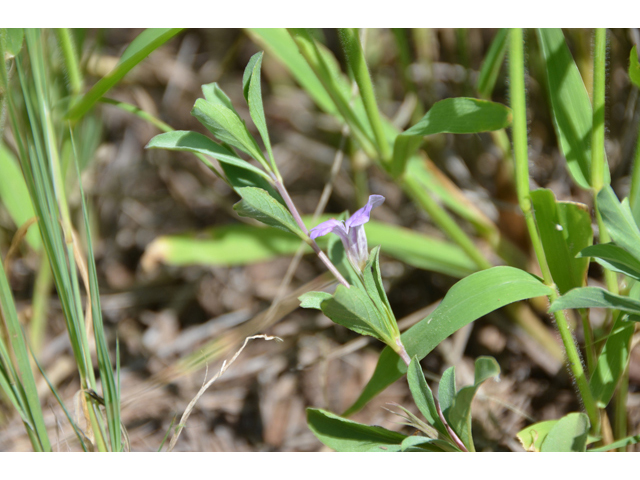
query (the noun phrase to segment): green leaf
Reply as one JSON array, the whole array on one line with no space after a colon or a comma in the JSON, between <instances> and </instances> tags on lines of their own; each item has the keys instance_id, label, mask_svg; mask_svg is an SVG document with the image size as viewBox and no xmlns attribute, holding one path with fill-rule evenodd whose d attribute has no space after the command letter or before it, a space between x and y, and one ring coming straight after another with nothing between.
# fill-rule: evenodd
<instances>
[{"instance_id":1,"label":"green leaf","mask_svg":"<svg viewBox=\"0 0 640 480\"><path fill-rule=\"evenodd\" d=\"M82 116L108 91L115 85L134 67L147 57L149 54L172 38L183 30L179 28L171 29L163 29L156 28L143 31L129 46L124 52L117 65L112 71L100 80L78 101L73 104L66 116L67 119L76 120Z\"/></svg>"},{"instance_id":2,"label":"green leaf","mask_svg":"<svg viewBox=\"0 0 640 480\"><path fill-rule=\"evenodd\" d=\"M280 256L293 254L301 244L299 239L279 229L242 224L235 224L216 227L196 233L187 232L179 235L162 236L155 239L146 248L141 263L145 270L151 269L159 262L175 266L198 265L233 266L245 265L267 261ZM312 253L311 247L305 247L305 253Z\"/></svg>"},{"instance_id":3,"label":"green leaf","mask_svg":"<svg viewBox=\"0 0 640 480\"><path fill-rule=\"evenodd\" d=\"M632 83L636 85L636 87L640 88L640 63L638 58L637 45L634 45L631 50L630 54L629 74L630 79Z\"/></svg>"},{"instance_id":4,"label":"green leaf","mask_svg":"<svg viewBox=\"0 0 640 480\"><path fill-rule=\"evenodd\" d=\"M332 413L319 409L307 408L307 422L310 429L317 438L325 445L339 452L362 452L374 449L385 449L385 447L400 445L407 436L376 426L368 426L338 416Z\"/></svg>"},{"instance_id":5,"label":"green leaf","mask_svg":"<svg viewBox=\"0 0 640 480\"><path fill-rule=\"evenodd\" d=\"M540 279L524 271L512 267L500 266L475 273L461 280L452 287L434 312L402 334L402 341L410 357L417 356L421 360L443 340L467 324L499 308L514 302L534 297L550 295L554 290L542 283ZM362 408L365 404L406 372L406 364L388 347L381 354L375 372L357 401L344 414L348 415Z\"/></svg>"},{"instance_id":6,"label":"green leaf","mask_svg":"<svg viewBox=\"0 0 640 480\"><path fill-rule=\"evenodd\" d=\"M272 162L274 162L273 155L264 112L261 90L261 68L263 52L259 52L251 58L245 70L243 77L243 90L245 98L249 107L250 115L260 134L269 156Z\"/></svg>"},{"instance_id":7,"label":"green leaf","mask_svg":"<svg viewBox=\"0 0 640 480\"><path fill-rule=\"evenodd\" d=\"M477 84L477 90L479 97L486 99L490 99L506 53L509 30L505 28L501 28L494 38L482 64L479 74Z\"/></svg>"},{"instance_id":8,"label":"green leaf","mask_svg":"<svg viewBox=\"0 0 640 480\"><path fill-rule=\"evenodd\" d=\"M217 82L213 82L213 83L202 85L201 88L206 101L213 104L220 104L237 113L230 99L226 94L220 87Z\"/></svg>"},{"instance_id":9,"label":"green leaf","mask_svg":"<svg viewBox=\"0 0 640 480\"><path fill-rule=\"evenodd\" d=\"M386 327L384 319L382 315L366 292L353 285L349 289L340 284L336 290L335 294L330 298L321 303L321 307L324 314L336 323L363 335L370 335L388 344L392 343L393 334Z\"/></svg>"},{"instance_id":10,"label":"green leaf","mask_svg":"<svg viewBox=\"0 0 640 480\"><path fill-rule=\"evenodd\" d=\"M423 436L409 436L404 439L400 446L400 451L405 452L436 451L434 452L451 451L456 451L449 443L441 440L428 438Z\"/></svg>"},{"instance_id":11,"label":"green leaf","mask_svg":"<svg viewBox=\"0 0 640 480\"><path fill-rule=\"evenodd\" d=\"M438 414L432 391L427 383L423 372L417 357L413 357L407 372L407 379L412 396L416 405L429 424L433 426L444 435L447 435L447 431Z\"/></svg>"},{"instance_id":12,"label":"green leaf","mask_svg":"<svg viewBox=\"0 0 640 480\"><path fill-rule=\"evenodd\" d=\"M584 287L571 290L554 301L549 308L549 312L552 313L559 310L585 308L602 308L615 309L636 315L640 315L640 301L632 299L628 297L617 295L598 287Z\"/></svg>"},{"instance_id":13,"label":"green leaf","mask_svg":"<svg viewBox=\"0 0 640 480\"><path fill-rule=\"evenodd\" d=\"M302 88L324 112L334 115L339 115L334 103L322 84L300 52L295 42L285 28L254 28L252 29L247 29L247 32L258 45L268 51L268 53L285 65Z\"/></svg>"},{"instance_id":14,"label":"green leaf","mask_svg":"<svg viewBox=\"0 0 640 480\"><path fill-rule=\"evenodd\" d=\"M568 202L556 202L553 192L547 189L539 189L531 192L536 221L547 260L553 279L562 295L573 288L585 286L589 262L588 258L575 258L578 253L593 242L593 234L591 224L591 217L586 205Z\"/></svg>"},{"instance_id":15,"label":"green leaf","mask_svg":"<svg viewBox=\"0 0 640 480\"><path fill-rule=\"evenodd\" d=\"M207 137L199 133L190 131L174 131L161 134L153 137L146 147L151 149L156 148L178 151L184 151L204 154L216 159L220 162L229 164L247 170L256 174L271 182L271 178L265 172L237 156L234 152L218 144Z\"/></svg>"},{"instance_id":16,"label":"green leaf","mask_svg":"<svg viewBox=\"0 0 640 480\"><path fill-rule=\"evenodd\" d=\"M407 137L417 136L419 137L441 133L467 134L498 130L509 126L512 118L511 111L508 107L498 103L470 98L459 97L446 99L435 103L418 123L404 132L395 140L393 157L394 171L398 174L402 173L408 159L420 142L410 141Z\"/></svg>"},{"instance_id":17,"label":"green leaf","mask_svg":"<svg viewBox=\"0 0 640 480\"><path fill-rule=\"evenodd\" d=\"M366 292L373 302L382 317L384 326L384 331L388 332L389 337L394 339L392 346L396 345L395 340L400 338L400 334L396 320L388 300L382 281L379 263L379 257L380 247L376 246L370 254L370 258L362 273L363 284Z\"/></svg>"},{"instance_id":18,"label":"green leaf","mask_svg":"<svg viewBox=\"0 0 640 480\"><path fill-rule=\"evenodd\" d=\"M541 444L541 452L585 452L586 448L589 426L589 421L587 415L583 413L570 413L559 420L552 427Z\"/></svg>"},{"instance_id":19,"label":"green leaf","mask_svg":"<svg viewBox=\"0 0 640 480\"><path fill-rule=\"evenodd\" d=\"M0 34L3 38L5 47L5 60L6 60L17 55L21 49L24 39L24 30L21 28L0 28Z\"/></svg>"},{"instance_id":20,"label":"green leaf","mask_svg":"<svg viewBox=\"0 0 640 480\"><path fill-rule=\"evenodd\" d=\"M332 295L326 292L316 291L312 291L304 294L297 298L301 301L300 308L311 308L315 309L322 310L321 305L323 301L330 299Z\"/></svg>"},{"instance_id":21,"label":"green leaf","mask_svg":"<svg viewBox=\"0 0 640 480\"><path fill-rule=\"evenodd\" d=\"M275 199L266 191L262 189L253 187L236 188L236 190L243 200L234 205L234 210L241 216L249 217L271 226L293 233L302 239L306 241L308 237L300 228L295 221L289 210Z\"/></svg>"},{"instance_id":22,"label":"green leaf","mask_svg":"<svg viewBox=\"0 0 640 480\"><path fill-rule=\"evenodd\" d=\"M567 161L569 171L576 184L585 189L590 188L591 174L591 148L592 110L590 99L577 67L565 42L563 33L561 29L538 29L537 33L545 64L552 117L561 150ZM609 168L605 168L605 185L610 182Z\"/></svg>"},{"instance_id":23,"label":"green leaf","mask_svg":"<svg viewBox=\"0 0 640 480\"><path fill-rule=\"evenodd\" d=\"M455 401L453 405L446 410L442 407L445 417L449 423L450 427L456 432L460 439L470 451L475 451L471 429L471 403L480 385L489 378L498 376L500 372L500 368L496 360L491 357L478 357L475 362L474 385L463 387L455 396Z\"/></svg>"},{"instance_id":24,"label":"green leaf","mask_svg":"<svg viewBox=\"0 0 640 480\"><path fill-rule=\"evenodd\" d=\"M267 169L266 160L260 149L248 130L245 124L235 111L229 108L222 103L211 103L204 99L197 99L191 113L217 138L221 141L241 150L259 162Z\"/></svg>"},{"instance_id":25,"label":"green leaf","mask_svg":"<svg viewBox=\"0 0 640 480\"><path fill-rule=\"evenodd\" d=\"M635 324L627 320L626 315L618 315L604 346L598 357L596 367L590 379L589 385L595 401L597 402L599 408L605 408L610 401L621 377L629 361L629 353L630 340L635 328Z\"/></svg>"},{"instance_id":26,"label":"green leaf","mask_svg":"<svg viewBox=\"0 0 640 480\"><path fill-rule=\"evenodd\" d=\"M452 365L444 371L441 377L438 388L438 398L441 410L446 419L449 411L454 404L457 390L455 376L455 369Z\"/></svg>"},{"instance_id":27,"label":"green leaf","mask_svg":"<svg viewBox=\"0 0 640 480\"><path fill-rule=\"evenodd\" d=\"M518 432L517 436L526 451L531 451L540 452L541 450L542 444L546 437L553 427L557 424L559 420L549 420L536 423L525 428Z\"/></svg>"},{"instance_id":28,"label":"green leaf","mask_svg":"<svg viewBox=\"0 0 640 480\"><path fill-rule=\"evenodd\" d=\"M587 451L592 452L607 452L607 451L625 447L629 445L632 445L640 442L640 434L635 436L630 436L616 441L608 445L602 447L590 449Z\"/></svg>"},{"instance_id":29,"label":"green leaf","mask_svg":"<svg viewBox=\"0 0 640 480\"><path fill-rule=\"evenodd\" d=\"M640 232L634 218L628 203L628 199L619 202L613 190L610 186L606 186L597 194L597 204L604 223L614 242L636 258L640 260Z\"/></svg>"},{"instance_id":30,"label":"green leaf","mask_svg":"<svg viewBox=\"0 0 640 480\"><path fill-rule=\"evenodd\" d=\"M27 221L36 216L34 211L29 193L21 170L16 159L9 149L0 143L0 181L0 201L4 204L17 227L21 227ZM25 237L33 250L40 251L42 244L39 229L37 223L30 227Z\"/></svg>"},{"instance_id":31,"label":"green leaf","mask_svg":"<svg viewBox=\"0 0 640 480\"><path fill-rule=\"evenodd\" d=\"M595 258L597 262L607 269L626 275L640 281L640 261L625 250L613 243L599 244L590 246L584 249L580 252L579 257L591 257Z\"/></svg>"}]
</instances>

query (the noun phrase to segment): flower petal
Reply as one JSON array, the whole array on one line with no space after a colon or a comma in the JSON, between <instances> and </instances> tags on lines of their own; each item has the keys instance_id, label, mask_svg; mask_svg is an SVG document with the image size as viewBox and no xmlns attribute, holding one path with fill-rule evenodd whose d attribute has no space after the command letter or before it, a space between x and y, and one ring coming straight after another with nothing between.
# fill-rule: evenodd
<instances>
[{"instance_id":1,"label":"flower petal","mask_svg":"<svg viewBox=\"0 0 640 480\"><path fill-rule=\"evenodd\" d=\"M344 222L334 219L330 219L312 228L309 233L310 238L314 239L332 232L338 234L342 238L347 239L347 231L345 227Z\"/></svg>"},{"instance_id":2,"label":"flower petal","mask_svg":"<svg viewBox=\"0 0 640 480\"><path fill-rule=\"evenodd\" d=\"M349 228L361 225L369 221L370 217L370 213L372 209L380 205L385 201L385 197L381 195L371 195L366 205L354 213L345 223L346 227Z\"/></svg>"}]
</instances>

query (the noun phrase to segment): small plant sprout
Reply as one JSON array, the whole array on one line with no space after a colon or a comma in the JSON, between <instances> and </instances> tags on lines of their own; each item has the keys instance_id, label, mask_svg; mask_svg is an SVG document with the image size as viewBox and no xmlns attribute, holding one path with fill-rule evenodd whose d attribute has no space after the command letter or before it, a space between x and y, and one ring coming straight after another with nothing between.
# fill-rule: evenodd
<instances>
[{"instance_id":1,"label":"small plant sprout","mask_svg":"<svg viewBox=\"0 0 640 480\"><path fill-rule=\"evenodd\" d=\"M386 199L381 195L371 195L366 205L357 211L349 218L345 221L331 219L321 223L312 229L309 234L311 240L329 233L333 233L339 236L343 244L347 257L351 264L357 272L362 272L369 259L369 253L364 226L370 219L370 214L372 209L382 204Z\"/></svg>"}]
</instances>

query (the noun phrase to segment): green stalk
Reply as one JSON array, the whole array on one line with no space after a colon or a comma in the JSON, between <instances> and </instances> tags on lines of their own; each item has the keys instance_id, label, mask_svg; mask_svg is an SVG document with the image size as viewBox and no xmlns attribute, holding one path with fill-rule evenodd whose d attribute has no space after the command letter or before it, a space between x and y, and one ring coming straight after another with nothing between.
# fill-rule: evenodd
<instances>
[{"instance_id":1,"label":"green stalk","mask_svg":"<svg viewBox=\"0 0 640 480\"><path fill-rule=\"evenodd\" d=\"M301 53L318 78L333 101L338 111L348 125L351 131L361 147L370 158L377 158L377 152L375 145L371 138L367 135L360 121L351 108L336 84L331 72L322 55L315 41L305 29L289 29L289 32L297 45Z\"/></svg>"},{"instance_id":2,"label":"green stalk","mask_svg":"<svg viewBox=\"0 0 640 480\"><path fill-rule=\"evenodd\" d=\"M79 66L79 62L72 35L69 29L65 28L59 28L54 30L65 61L67 74L71 89L73 94L80 94L83 88L83 81Z\"/></svg>"},{"instance_id":3,"label":"green stalk","mask_svg":"<svg viewBox=\"0 0 640 480\"><path fill-rule=\"evenodd\" d=\"M510 36L509 65L511 106L513 113L513 122L512 126L514 155L516 167L516 184L519 203L523 212L534 250L539 263L545 284L554 288L554 293L549 297L552 303L558 296L544 252L542 244L533 213L529 184L528 151L524 74L523 30L516 28L511 30ZM599 412L589 388L589 384L583 368L576 343L571 331L564 312L559 311L554 314L556 322L566 353L569 367L578 387L578 392L591 423L592 432L597 432L600 427L600 419Z\"/></svg>"},{"instance_id":4,"label":"green stalk","mask_svg":"<svg viewBox=\"0 0 640 480\"><path fill-rule=\"evenodd\" d=\"M631 208L634 213L634 217L638 215L635 213L640 211L640 141L640 132L639 130L637 137L635 153L633 161L633 169L630 189L629 200Z\"/></svg>"},{"instance_id":5,"label":"green stalk","mask_svg":"<svg viewBox=\"0 0 640 480\"><path fill-rule=\"evenodd\" d=\"M478 249L469 237L452 218L431 196L422 186L415 177L408 175L404 175L401 181L401 185L404 191L428 213L436 225L464 250L467 255L482 269L490 268L492 265Z\"/></svg>"},{"instance_id":6,"label":"green stalk","mask_svg":"<svg viewBox=\"0 0 640 480\"><path fill-rule=\"evenodd\" d=\"M42 251L40 257L40 263L35 280L32 302L32 314L30 324L29 333L31 348L35 356L39 353L42 347L46 328L46 317L49 297L51 289L53 278L46 252Z\"/></svg>"},{"instance_id":7,"label":"green stalk","mask_svg":"<svg viewBox=\"0 0 640 480\"><path fill-rule=\"evenodd\" d=\"M391 161L391 149L386 137L380 114L376 100L370 75L362 47L356 29L343 28L338 30L339 35L348 67L351 71L358 86L369 121L372 128L379 153L383 163L387 163Z\"/></svg>"}]
</instances>

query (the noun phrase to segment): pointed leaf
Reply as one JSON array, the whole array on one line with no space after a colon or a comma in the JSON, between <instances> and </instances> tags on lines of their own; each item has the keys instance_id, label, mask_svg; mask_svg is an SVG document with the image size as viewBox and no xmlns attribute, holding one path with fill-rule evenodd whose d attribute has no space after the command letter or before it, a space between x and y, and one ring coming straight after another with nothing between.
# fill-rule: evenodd
<instances>
[{"instance_id":1,"label":"pointed leaf","mask_svg":"<svg viewBox=\"0 0 640 480\"><path fill-rule=\"evenodd\" d=\"M604 223L612 238L617 245L625 250L638 259L640 259L640 232L636 224L627 199L622 202L619 202L613 190L610 186L606 186L597 194L597 204Z\"/></svg>"},{"instance_id":2,"label":"pointed leaf","mask_svg":"<svg viewBox=\"0 0 640 480\"><path fill-rule=\"evenodd\" d=\"M558 421L551 429L542 443L541 452L585 452L586 448L589 426L589 421L587 415L583 413L570 413Z\"/></svg>"},{"instance_id":3,"label":"pointed leaf","mask_svg":"<svg viewBox=\"0 0 640 480\"><path fill-rule=\"evenodd\" d=\"M571 290L554 301L549 308L549 312L553 312L566 309L591 308L602 308L615 309L636 315L640 315L640 301L632 299L628 297L617 295L598 287L585 287Z\"/></svg>"},{"instance_id":4,"label":"pointed leaf","mask_svg":"<svg viewBox=\"0 0 640 480\"><path fill-rule=\"evenodd\" d=\"M518 432L517 436L525 450L529 452L540 452L541 450L542 444L551 429L557 424L559 420L550 420L536 423L525 428Z\"/></svg>"},{"instance_id":5,"label":"pointed leaf","mask_svg":"<svg viewBox=\"0 0 640 480\"><path fill-rule=\"evenodd\" d=\"M246 153L266 167L266 161L258 146L245 125L236 112L222 103L211 103L204 99L197 99L191 113L217 138L221 141L230 145Z\"/></svg>"},{"instance_id":6,"label":"pointed leaf","mask_svg":"<svg viewBox=\"0 0 640 480\"><path fill-rule=\"evenodd\" d=\"M237 113L230 99L226 94L220 87L217 82L213 82L213 83L202 85L201 88L206 101L213 104L220 104Z\"/></svg>"},{"instance_id":7,"label":"pointed leaf","mask_svg":"<svg viewBox=\"0 0 640 480\"><path fill-rule=\"evenodd\" d=\"M329 412L319 409L307 408L307 422L310 429L323 444L339 452L361 452L382 447L400 445L406 436L399 433L387 430L381 427L364 425L338 416Z\"/></svg>"},{"instance_id":8,"label":"pointed leaf","mask_svg":"<svg viewBox=\"0 0 640 480\"><path fill-rule=\"evenodd\" d=\"M514 302L533 297L551 295L552 289L544 284L535 276L516 268L503 266L480 271L461 280L451 288L439 306L433 313L402 334L402 341L411 357L416 355L421 359L434 349L440 342L459 329L471 322L499 308ZM371 399L406 372L406 364L388 347L382 352L375 372L359 398L346 414L350 414L360 409Z\"/></svg>"},{"instance_id":9,"label":"pointed leaf","mask_svg":"<svg viewBox=\"0 0 640 480\"><path fill-rule=\"evenodd\" d=\"M622 273L630 277L640 281L640 261L625 250L613 243L599 244L590 246L584 249L580 252L579 257L591 257L596 259L596 261L604 267L619 273Z\"/></svg>"},{"instance_id":10,"label":"pointed leaf","mask_svg":"<svg viewBox=\"0 0 640 480\"><path fill-rule=\"evenodd\" d=\"M552 117L561 150L567 161L569 171L576 184L585 189L590 188L591 172L591 148L592 110L590 99L578 69L567 46L561 29L546 28L537 30L539 41L545 64ZM605 185L610 182L609 168L605 168Z\"/></svg>"},{"instance_id":11,"label":"pointed leaf","mask_svg":"<svg viewBox=\"0 0 640 480\"><path fill-rule=\"evenodd\" d=\"M244 160L228 149L218 144L207 137L199 133L190 131L175 131L156 135L148 144L145 148L158 148L177 151L185 151L204 154L216 159L220 162L229 164L252 172L271 182L271 178L265 172Z\"/></svg>"},{"instance_id":12,"label":"pointed leaf","mask_svg":"<svg viewBox=\"0 0 640 480\"><path fill-rule=\"evenodd\" d=\"M439 417L432 391L428 385L418 359L414 356L407 372L407 380L415 403L418 408L429 424L433 426L445 436L448 432Z\"/></svg>"},{"instance_id":13,"label":"pointed leaf","mask_svg":"<svg viewBox=\"0 0 640 480\"><path fill-rule=\"evenodd\" d=\"M318 291L311 291L313 292L308 292L299 297L298 297L301 303L300 306L302 308L311 308L315 309L322 310L321 306L322 302L331 298L332 296L330 293Z\"/></svg>"},{"instance_id":14,"label":"pointed leaf","mask_svg":"<svg viewBox=\"0 0 640 480\"><path fill-rule=\"evenodd\" d=\"M244 94L249 107L250 114L253 121L260 134L270 159L273 163L273 155L268 131L265 116L261 91L261 68L263 52L259 52L252 57L244 72L243 83Z\"/></svg>"},{"instance_id":15,"label":"pointed leaf","mask_svg":"<svg viewBox=\"0 0 640 480\"><path fill-rule=\"evenodd\" d=\"M232 207L241 216L250 217L268 225L293 233L306 241L307 237L297 224L288 209L271 196L268 192L262 189L253 187L244 187L235 189L243 199Z\"/></svg>"},{"instance_id":16,"label":"pointed leaf","mask_svg":"<svg viewBox=\"0 0 640 480\"><path fill-rule=\"evenodd\" d=\"M578 253L593 242L593 236L590 213L586 205L575 203L557 202L552 191L547 189L539 189L530 193L535 213L535 217L546 257L554 280L561 294L565 293L573 288L585 286L589 261L585 258L575 258Z\"/></svg>"}]
</instances>

